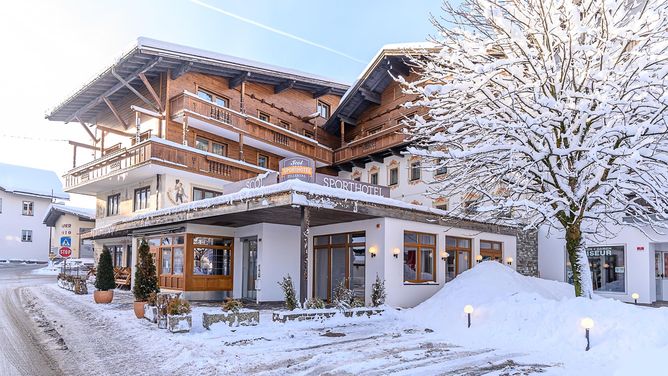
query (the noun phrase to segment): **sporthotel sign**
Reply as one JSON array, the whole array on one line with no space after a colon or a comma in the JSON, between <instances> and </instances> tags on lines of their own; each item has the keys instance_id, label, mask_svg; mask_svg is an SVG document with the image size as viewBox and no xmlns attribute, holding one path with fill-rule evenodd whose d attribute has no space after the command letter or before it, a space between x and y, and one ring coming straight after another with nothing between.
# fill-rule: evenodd
<instances>
[{"instance_id":1,"label":"sporthotel sign","mask_svg":"<svg viewBox=\"0 0 668 376\"><path fill-rule=\"evenodd\" d=\"M315 161L311 159L302 157L292 157L283 159L279 163L279 181L282 182L291 179L296 179L308 182L312 182L315 174Z\"/></svg>"},{"instance_id":2,"label":"sporthotel sign","mask_svg":"<svg viewBox=\"0 0 668 376\"><path fill-rule=\"evenodd\" d=\"M315 177L315 183L324 186L341 189L353 192L361 192L372 195L386 197L390 197L390 191L389 187L381 186L348 179L343 179L338 177L317 173Z\"/></svg>"}]
</instances>

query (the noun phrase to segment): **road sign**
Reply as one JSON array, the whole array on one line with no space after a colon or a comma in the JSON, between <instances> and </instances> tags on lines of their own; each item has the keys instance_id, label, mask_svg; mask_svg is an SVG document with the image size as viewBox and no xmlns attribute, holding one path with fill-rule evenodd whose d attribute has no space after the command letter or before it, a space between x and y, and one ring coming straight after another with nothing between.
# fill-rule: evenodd
<instances>
[{"instance_id":1,"label":"road sign","mask_svg":"<svg viewBox=\"0 0 668 376\"><path fill-rule=\"evenodd\" d=\"M64 236L60 238L60 246L63 247L71 247L72 243L71 242L71 237L67 236Z\"/></svg>"},{"instance_id":2,"label":"road sign","mask_svg":"<svg viewBox=\"0 0 668 376\"><path fill-rule=\"evenodd\" d=\"M71 248L67 247L61 247L59 250L59 255L64 258L68 258L72 255L72 251Z\"/></svg>"}]
</instances>

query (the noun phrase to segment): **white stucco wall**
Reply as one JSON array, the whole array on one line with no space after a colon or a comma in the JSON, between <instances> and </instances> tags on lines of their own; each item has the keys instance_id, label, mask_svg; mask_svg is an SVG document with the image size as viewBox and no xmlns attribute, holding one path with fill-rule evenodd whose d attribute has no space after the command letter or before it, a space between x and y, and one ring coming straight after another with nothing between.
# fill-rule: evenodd
<instances>
[{"instance_id":1,"label":"white stucco wall","mask_svg":"<svg viewBox=\"0 0 668 376\"><path fill-rule=\"evenodd\" d=\"M0 197L2 204L0 215L0 260L25 260L48 261L49 247L49 229L43 222L46 211L51 203L51 199L20 195L0 190ZM33 216L22 216L22 209L23 201L33 201ZM21 242L22 230L32 230L32 242Z\"/></svg>"}]
</instances>

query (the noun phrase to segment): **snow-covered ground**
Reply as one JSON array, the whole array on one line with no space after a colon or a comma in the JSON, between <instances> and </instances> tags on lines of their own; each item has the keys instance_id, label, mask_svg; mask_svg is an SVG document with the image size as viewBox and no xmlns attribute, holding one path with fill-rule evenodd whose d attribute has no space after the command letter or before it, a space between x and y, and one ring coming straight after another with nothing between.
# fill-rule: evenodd
<instances>
[{"instance_id":1,"label":"snow-covered ground","mask_svg":"<svg viewBox=\"0 0 668 376\"><path fill-rule=\"evenodd\" d=\"M662 368L662 354L668 354L668 309L644 308L606 299L589 300L572 298L572 287L564 284L521 276L499 263L488 262L481 264L449 283L431 299L414 309L390 310L383 315L370 318L334 318L322 321L293 322L285 324L271 323L271 311L262 312L260 326L229 328L217 323L210 332L202 327L201 316L203 312L219 312L219 307L195 306L193 314L193 331L188 334L170 334L147 321L133 318L130 292L117 292L114 303L107 306L93 304L91 295L77 296L53 286L26 291L26 298L34 316L48 322L55 318L54 328L64 340L55 346L65 367L74 367L73 363L82 362L90 371L123 372L130 370L164 374L204 373L209 374L394 374L507 375L539 373L550 375L613 375L658 374ZM594 318L595 325L591 332L592 349L585 353L584 331L578 323L585 315ZM471 328L467 328L463 308L467 303L474 306ZM66 369L76 374L75 368Z\"/></svg>"}]
</instances>

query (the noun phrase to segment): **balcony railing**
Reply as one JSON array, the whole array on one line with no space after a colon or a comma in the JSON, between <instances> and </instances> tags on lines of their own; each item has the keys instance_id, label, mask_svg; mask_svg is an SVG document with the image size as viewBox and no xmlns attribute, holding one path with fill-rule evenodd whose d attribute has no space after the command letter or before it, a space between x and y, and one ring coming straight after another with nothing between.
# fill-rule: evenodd
<instances>
[{"instance_id":1,"label":"balcony railing","mask_svg":"<svg viewBox=\"0 0 668 376\"><path fill-rule=\"evenodd\" d=\"M405 125L397 125L374 134L363 137L353 141L341 148L335 150L334 155L335 163L340 163L367 156L374 153L383 151L395 146L403 144L407 142L407 136L401 132Z\"/></svg>"},{"instance_id":2,"label":"balcony railing","mask_svg":"<svg viewBox=\"0 0 668 376\"><path fill-rule=\"evenodd\" d=\"M197 115L205 121L213 120L214 124L231 129L241 134L281 148L285 150L309 157L327 164L333 163L333 150L314 140L257 118L218 105L200 98L194 94L187 91L174 97L170 101L170 115L175 118L183 114Z\"/></svg>"},{"instance_id":3,"label":"balcony railing","mask_svg":"<svg viewBox=\"0 0 668 376\"><path fill-rule=\"evenodd\" d=\"M71 170L65 176L65 189L70 190L101 179L136 168L149 163L157 164L193 172L230 181L236 181L253 177L265 170L224 158L221 158L189 148L154 139L149 139L128 148L123 148Z\"/></svg>"}]
</instances>

